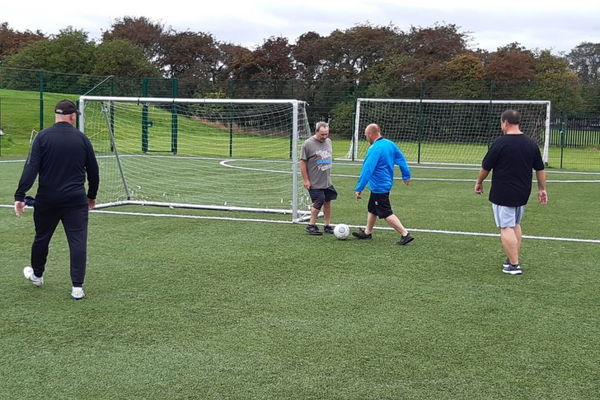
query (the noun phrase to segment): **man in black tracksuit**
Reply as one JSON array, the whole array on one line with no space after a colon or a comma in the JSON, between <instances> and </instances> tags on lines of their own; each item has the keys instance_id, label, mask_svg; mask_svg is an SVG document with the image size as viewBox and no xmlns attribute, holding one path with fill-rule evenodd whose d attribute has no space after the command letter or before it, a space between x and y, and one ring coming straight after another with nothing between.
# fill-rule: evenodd
<instances>
[{"instance_id":1,"label":"man in black tracksuit","mask_svg":"<svg viewBox=\"0 0 600 400\"><path fill-rule=\"evenodd\" d=\"M65 99L55 106L55 125L39 132L33 143L15 194L15 215L20 216L24 210L26 193L32 186L38 174L39 178L34 210L35 236L31 252L31 266L23 269L24 276L36 286L42 286L49 243L59 222L62 222L70 248L70 272L72 283L71 297L78 300L84 297L83 286L86 270L88 210L94 208L99 184L99 170L92 145L88 138L74 126L79 113L74 103ZM88 182L88 190L86 195L85 186L86 174Z\"/></svg>"}]
</instances>

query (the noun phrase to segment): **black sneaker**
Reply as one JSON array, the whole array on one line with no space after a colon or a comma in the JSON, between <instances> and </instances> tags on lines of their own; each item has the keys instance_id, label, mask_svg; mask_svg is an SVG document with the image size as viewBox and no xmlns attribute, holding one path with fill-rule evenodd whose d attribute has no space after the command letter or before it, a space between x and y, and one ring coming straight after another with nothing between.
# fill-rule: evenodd
<instances>
[{"instance_id":1,"label":"black sneaker","mask_svg":"<svg viewBox=\"0 0 600 400\"><path fill-rule=\"evenodd\" d=\"M508 258L506 258L506 259L503 263L503 269L508 268L511 264ZM520 264L517 264L516 267L517 269L521 270L521 268Z\"/></svg>"},{"instance_id":2,"label":"black sneaker","mask_svg":"<svg viewBox=\"0 0 600 400\"><path fill-rule=\"evenodd\" d=\"M328 234L333 234L334 232L334 227L330 225L325 225L324 228L324 232Z\"/></svg>"},{"instance_id":3,"label":"black sneaker","mask_svg":"<svg viewBox=\"0 0 600 400\"><path fill-rule=\"evenodd\" d=\"M372 238L372 234L366 234L364 230L365 229L359 229L359 231L357 232L353 232L352 235L357 238L360 239L370 239Z\"/></svg>"},{"instance_id":4,"label":"black sneaker","mask_svg":"<svg viewBox=\"0 0 600 400\"><path fill-rule=\"evenodd\" d=\"M411 236L410 233L407 233L407 235L401 237L401 240L396 243L399 245L406 245L414 240L414 237Z\"/></svg>"},{"instance_id":5,"label":"black sneaker","mask_svg":"<svg viewBox=\"0 0 600 400\"><path fill-rule=\"evenodd\" d=\"M317 226L318 225L312 225L310 224L306 226L306 232L311 235L322 235L322 232L320 232Z\"/></svg>"},{"instance_id":6,"label":"black sneaker","mask_svg":"<svg viewBox=\"0 0 600 400\"><path fill-rule=\"evenodd\" d=\"M519 275L523 273L522 269L521 269L520 265L514 265L510 264L507 266L503 267L502 271L505 273L513 275Z\"/></svg>"}]
</instances>

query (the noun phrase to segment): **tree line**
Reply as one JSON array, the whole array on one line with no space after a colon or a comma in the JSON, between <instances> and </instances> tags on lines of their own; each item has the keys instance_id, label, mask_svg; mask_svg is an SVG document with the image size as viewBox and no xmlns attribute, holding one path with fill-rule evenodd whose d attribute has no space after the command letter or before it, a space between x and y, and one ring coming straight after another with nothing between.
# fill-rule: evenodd
<instances>
[{"instance_id":1,"label":"tree line","mask_svg":"<svg viewBox=\"0 0 600 400\"><path fill-rule=\"evenodd\" d=\"M254 49L218 40L208 32L178 31L146 18L126 16L115 20L98 41L91 40L86 32L69 27L50 37L39 31L16 31L5 22L0 25L0 66L92 75L113 75L134 80L146 77L178 79L182 96L195 97L227 96L246 97L296 97L317 105L322 116L349 113L354 97L416 97L421 96L475 99L481 98L514 99L522 98L552 100L554 111L574 113L600 111L600 43L582 42L567 54L557 55L548 50L530 50L517 43L510 43L493 51L469 48L469 35L454 24L438 24L428 27L412 27L405 32L392 25L382 26L363 24L344 29L337 29L325 36L315 32L305 32L293 44L286 37L269 37Z\"/></svg>"}]
</instances>

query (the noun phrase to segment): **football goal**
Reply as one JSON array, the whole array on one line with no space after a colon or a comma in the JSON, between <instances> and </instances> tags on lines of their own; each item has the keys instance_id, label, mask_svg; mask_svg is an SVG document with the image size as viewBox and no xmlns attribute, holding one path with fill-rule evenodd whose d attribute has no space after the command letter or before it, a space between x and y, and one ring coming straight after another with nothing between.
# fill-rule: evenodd
<instances>
[{"instance_id":1,"label":"football goal","mask_svg":"<svg viewBox=\"0 0 600 400\"><path fill-rule=\"evenodd\" d=\"M290 214L293 221L302 219L308 212L310 203L299 176L298 160L302 140L310 135L304 102L293 100L257 100L153 98L82 96L80 100L80 128L92 141L100 164L101 182L97 208L131 204L236 211L245 211Z\"/></svg>"},{"instance_id":2,"label":"football goal","mask_svg":"<svg viewBox=\"0 0 600 400\"><path fill-rule=\"evenodd\" d=\"M369 146L363 134L365 127L372 122L380 125L383 136L398 143L408 161L418 163L434 163L479 164L491 143L502 133L500 127L500 114L508 108L517 110L522 114L521 129L539 145L544 159L547 164L550 130L550 116L551 106L549 101L491 100L376 99L372 98L357 98L353 139L346 157L355 160L363 159Z\"/></svg>"}]
</instances>

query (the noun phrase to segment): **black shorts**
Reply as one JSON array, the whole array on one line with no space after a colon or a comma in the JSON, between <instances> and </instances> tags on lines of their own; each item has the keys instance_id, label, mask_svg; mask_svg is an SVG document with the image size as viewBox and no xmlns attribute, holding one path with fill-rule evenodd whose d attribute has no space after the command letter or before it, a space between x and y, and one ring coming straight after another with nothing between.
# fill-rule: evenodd
<instances>
[{"instance_id":1,"label":"black shorts","mask_svg":"<svg viewBox=\"0 0 600 400\"><path fill-rule=\"evenodd\" d=\"M334 187L330 185L330 187L323 189L309 189L309 194L313 203L313 208L320 210L324 203L333 200L337 199L337 193Z\"/></svg>"},{"instance_id":2,"label":"black shorts","mask_svg":"<svg viewBox=\"0 0 600 400\"><path fill-rule=\"evenodd\" d=\"M387 193L371 193L370 196L368 206L368 212L372 214L377 215L380 219L384 219L388 217L393 214L389 198L389 192Z\"/></svg>"}]
</instances>

